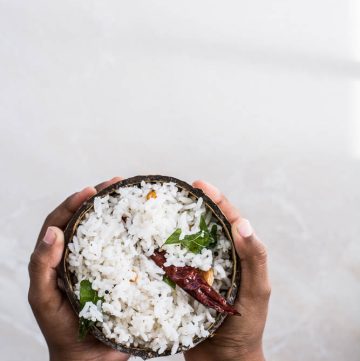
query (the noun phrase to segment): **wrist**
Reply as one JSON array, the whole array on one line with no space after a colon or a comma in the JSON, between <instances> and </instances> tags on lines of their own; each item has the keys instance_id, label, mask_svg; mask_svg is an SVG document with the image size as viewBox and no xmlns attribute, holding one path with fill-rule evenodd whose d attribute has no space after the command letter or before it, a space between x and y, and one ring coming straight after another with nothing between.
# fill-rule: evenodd
<instances>
[{"instance_id":1,"label":"wrist","mask_svg":"<svg viewBox=\"0 0 360 361\"><path fill-rule=\"evenodd\" d=\"M105 360L107 359L102 359L95 356L92 356L84 352L75 353L63 352L50 352L49 357L49 361L96 361Z\"/></svg>"},{"instance_id":2,"label":"wrist","mask_svg":"<svg viewBox=\"0 0 360 361\"><path fill-rule=\"evenodd\" d=\"M262 345L257 346L259 347L247 349L246 348L236 349L232 352L230 352L226 355L225 356L224 361L265 361Z\"/></svg>"},{"instance_id":3,"label":"wrist","mask_svg":"<svg viewBox=\"0 0 360 361\"><path fill-rule=\"evenodd\" d=\"M228 349L217 349L213 350L209 349L201 350L191 349L185 352L184 355L186 361L219 361L221 358L221 361L265 361L263 350L261 346L254 348L248 348L240 347L242 348L233 347L232 349L226 348Z\"/></svg>"},{"instance_id":4,"label":"wrist","mask_svg":"<svg viewBox=\"0 0 360 361\"><path fill-rule=\"evenodd\" d=\"M101 352L92 352L91 350L87 351L79 352L62 352L54 351L49 353L49 361L127 361L131 356L128 354L113 350L109 348L109 350Z\"/></svg>"},{"instance_id":5,"label":"wrist","mask_svg":"<svg viewBox=\"0 0 360 361\"><path fill-rule=\"evenodd\" d=\"M222 360L227 361L265 361L265 359L264 354L262 349L259 349L259 350L248 352L243 352L236 355L237 354L234 354L230 357L226 357Z\"/></svg>"},{"instance_id":6,"label":"wrist","mask_svg":"<svg viewBox=\"0 0 360 361\"><path fill-rule=\"evenodd\" d=\"M55 354L51 355L50 353L49 361L85 361L85 358L77 357L76 358L71 355L68 355L60 353L59 354Z\"/></svg>"}]
</instances>

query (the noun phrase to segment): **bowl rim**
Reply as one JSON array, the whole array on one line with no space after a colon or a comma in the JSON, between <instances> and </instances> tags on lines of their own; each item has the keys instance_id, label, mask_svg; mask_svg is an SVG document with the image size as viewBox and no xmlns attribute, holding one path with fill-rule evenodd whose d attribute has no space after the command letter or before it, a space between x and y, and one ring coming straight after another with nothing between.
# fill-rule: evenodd
<instances>
[{"instance_id":1,"label":"bowl rim","mask_svg":"<svg viewBox=\"0 0 360 361\"><path fill-rule=\"evenodd\" d=\"M185 182L174 177L158 175L140 175L128 178L117 182L103 189L85 201L75 213L68 223L64 231L65 245L58 271L60 277L63 281L65 291L73 309L78 317L80 310L80 305L78 300L73 291L73 284L71 274L67 267L67 257L69 253L68 244L72 239L77 227L84 217L94 206L94 198L113 193L120 187L136 186L140 186L141 182L152 183L164 183L173 182L180 188L189 191L190 195L197 199L202 197L206 207L211 210L212 214L219 222L226 236L230 241L232 246L231 253L232 253L233 269L231 280L231 285L226 294L226 300L233 305L241 283L241 269L240 260L235 248L231 230L231 225L217 205L200 189L196 188ZM171 354L171 350L167 349L161 355L149 348L144 348L119 344L112 340L107 338L97 326L92 326L90 332L93 336L105 344L116 350L130 354L145 359L157 357L167 356ZM215 332L221 325L227 317L227 315L218 313L215 320L208 329L209 333L207 337L200 338L196 337L194 341L194 346L190 347L180 346L176 353L183 352L214 336Z\"/></svg>"}]
</instances>

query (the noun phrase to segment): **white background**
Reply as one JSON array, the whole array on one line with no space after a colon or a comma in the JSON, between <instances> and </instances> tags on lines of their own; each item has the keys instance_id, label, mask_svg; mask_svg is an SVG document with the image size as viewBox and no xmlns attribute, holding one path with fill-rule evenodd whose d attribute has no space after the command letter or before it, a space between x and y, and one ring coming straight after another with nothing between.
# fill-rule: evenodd
<instances>
[{"instance_id":1,"label":"white background","mask_svg":"<svg viewBox=\"0 0 360 361\"><path fill-rule=\"evenodd\" d=\"M267 360L360 360L360 105L360 13L355 0L309 0L181 1L50 1L0 0L0 202L0 291L0 347L2 360L47 360L46 348L27 303L27 263L44 216L70 193L116 175L130 176L151 173L176 176L187 181L204 178L219 186L252 222L268 246L273 292L265 339Z\"/></svg>"}]
</instances>

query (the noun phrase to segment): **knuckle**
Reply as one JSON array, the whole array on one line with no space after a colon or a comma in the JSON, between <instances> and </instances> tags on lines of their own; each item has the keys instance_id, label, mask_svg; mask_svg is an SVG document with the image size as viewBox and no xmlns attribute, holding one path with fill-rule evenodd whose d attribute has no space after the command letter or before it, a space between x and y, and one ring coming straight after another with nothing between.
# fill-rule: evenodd
<instances>
[{"instance_id":1,"label":"knuckle","mask_svg":"<svg viewBox=\"0 0 360 361\"><path fill-rule=\"evenodd\" d=\"M39 262L37 253L35 251L31 254L28 266L29 272L30 274L34 269L35 268L38 266Z\"/></svg>"},{"instance_id":2,"label":"knuckle","mask_svg":"<svg viewBox=\"0 0 360 361\"><path fill-rule=\"evenodd\" d=\"M227 201L226 197L223 193L219 191L219 193L213 198L215 198L215 202L218 206L223 205Z\"/></svg>"},{"instance_id":3,"label":"knuckle","mask_svg":"<svg viewBox=\"0 0 360 361\"><path fill-rule=\"evenodd\" d=\"M264 244L260 243L257 248L256 250L255 257L257 260L265 264L267 262L268 256L268 252L267 248Z\"/></svg>"},{"instance_id":4,"label":"knuckle","mask_svg":"<svg viewBox=\"0 0 360 361\"><path fill-rule=\"evenodd\" d=\"M37 292L30 286L28 292L28 302L32 309L34 311L38 310L40 306L40 301Z\"/></svg>"},{"instance_id":5,"label":"knuckle","mask_svg":"<svg viewBox=\"0 0 360 361\"><path fill-rule=\"evenodd\" d=\"M271 295L272 289L270 284L269 284L265 286L263 291L263 295L266 300L269 300Z\"/></svg>"},{"instance_id":6,"label":"knuckle","mask_svg":"<svg viewBox=\"0 0 360 361\"><path fill-rule=\"evenodd\" d=\"M52 220L54 219L55 211L54 209L52 212L51 212L46 216L44 224L51 224Z\"/></svg>"},{"instance_id":7,"label":"knuckle","mask_svg":"<svg viewBox=\"0 0 360 361\"><path fill-rule=\"evenodd\" d=\"M35 265L38 262L35 259L34 252L33 252L30 257L30 259L28 265L28 272L30 276L33 272Z\"/></svg>"},{"instance_id":8,"label":"knuckle","mask_svg":"<svg viewBox=\"0 0 360 361\"><path fill-rule=\"evenodd\" d=\"M31 287L30 286L28 293L28 302L31 307L31 308L36 315L41 313L45 313L52 309L53 304L53 300L52 299L40 294L37 292L31 289Z\"/></svg>"},{"instance_id":9,"label":"knuckle","mask_svg":"<svg viewBox=\"0 0 360 361\"><path fill-rule=\"evenodd\" d=\"M255 304L254 302L255 307L266 304L267 305L270 299L271 295L271 289L270 285L267 284L263 285L260 284L259 286L252 290L249 290L249 294L248 295L252 300L256 300Z\"/></svg>"},{"instance_id":10,"label":"knuckle","mask_svg":"<svg viewBox=\"0 0 360 361\"><path fill-rule=\"evenodd\" d=\"M41 271L44 265L44 264L38 252L36 250L31 254L28 266L29 275L31 276L31 275L40 271Z\"/></svg>"},{"instance_id":11,"label":"knuckle","mask_svg":"<svg viewBox=\"0 0 360 361\"><path fill-rule=\"evenodd\" d=\"M29 288L28 293L28 302L33 309L36 305L35 296L34 298L34 293L31 288Z\"/></svg>"}]
</instances>

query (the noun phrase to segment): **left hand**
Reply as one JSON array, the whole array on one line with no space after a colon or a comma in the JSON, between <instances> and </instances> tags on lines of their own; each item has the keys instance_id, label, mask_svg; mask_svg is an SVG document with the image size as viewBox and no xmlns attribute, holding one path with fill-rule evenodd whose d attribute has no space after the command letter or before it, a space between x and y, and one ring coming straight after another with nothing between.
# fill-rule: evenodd
<instances>
[{"instance_id":1,"label":"left hand","mask_svg":"<svg viewBox=\"0 0 360 361\"><path fill-rule=\"evenodd\" d=\"M114 350L103 344L91 335L87 336L83 341L79 341L78 334L79 321L70 304L66 295L62 293L58 286L58 281L56 269L61 259L64 248L64 237L63 230L72 216L82 203L102 189L120 180L119 176L102 183L95 187L89 187L68 197L64 202L48 215L42 228L33 253L30 259L29 266L30 284L28 298L33 312L47 343L51 361L80 361L84 360L103 361L128 361L129 355Z\"/></svg>"}]
</instances>

